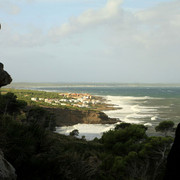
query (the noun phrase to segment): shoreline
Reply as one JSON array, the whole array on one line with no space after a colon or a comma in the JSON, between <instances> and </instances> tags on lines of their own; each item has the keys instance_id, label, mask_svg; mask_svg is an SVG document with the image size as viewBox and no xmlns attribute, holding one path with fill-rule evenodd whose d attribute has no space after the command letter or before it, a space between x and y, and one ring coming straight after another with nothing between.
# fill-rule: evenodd
<instances>
[{"instance_id":1,"label":"shoreline","mask_svg":"<svg viewBox=\"0 0 180 180\"><path fill-rule=\"evenodd\" d=\"M161 121L165 120L172 119L177 123L179 115L178 107L180 107L180 99L174 98L174 95L170 98L155 97L147 96L129 96L116 95L118 96L112 95L101 95L99 90L97 91L92 91L97 93L92 95L96 100L100 100L103 103L90 108L84 108L65 106L60 106L61 110L67 108L76 111L81 110L79 111L84 111L88 112L90 110L97 112L101 111L106 114L111 118L117 118L123 122L134 123L146 125L150 128L155 126ZM39 93L38 96L42 93L46 95L50 93L52 95L57 94L58 98L59 96L57 92L51 92L44 90L39 91L35 90L28 90L20 89L22 90L11 89L13 93L13 91L17 91L17 94L24 90L24 94L19 95L25 99L21 100L26 100L29 98L23 96L26 95L26 92L34 92ZM43 104L40 102L31 102L32 105L38 103L37 105L46 108L59 108L50 104ZM71 125L71 122L64 122L63 125ZM79 120L75 123L73 120L72 125L79 123ZM83 119L82 123L87 123L87 121ZM84 89L79 92L87 92ZM170 92L168 89L167 93L171 93L174 91ZM4 92L4 89L0 90ZM32 95L36 97L36 94ZM30 101L30 97L29 99L28 101ZM98 123L100 122L96 122L96 124Z\"/></svg>"},{"instance_id":2,"label":"shoreline","mask_svg":"<svg viewBox=\"0 0 180 180\"><path fill-rule=\"evenodd\" d=\"M1 89L1 93L5 93L10 92L14 93L18 98L19 100L23 100L27 102L30 109L33 105L41 107L54 114L56 123L56 126L71 126L79 123L86 124L114 124L121 121L117 118L111 118L102 111L106 111L114 110L118 109L112 104L108 103L107 102L104 97L100 96L91 95L86 93L82 94L83 93L70 93L52 92L42 91L19 89L9 89L5 88L7 89ZM78 107L74 105L77 105L81 106L84 104L91 107ZM61 100L63 100L65 105L59 105ZM55 104L56 100L59 104Z\"/></svg>"}]
</instances>

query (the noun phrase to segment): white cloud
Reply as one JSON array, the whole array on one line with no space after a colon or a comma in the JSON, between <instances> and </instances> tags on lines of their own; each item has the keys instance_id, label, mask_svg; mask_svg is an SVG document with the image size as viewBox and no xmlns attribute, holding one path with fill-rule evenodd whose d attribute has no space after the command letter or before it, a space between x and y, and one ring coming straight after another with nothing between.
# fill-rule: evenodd
<instances>
[{"instance_id":1,"label":"white cloud","mask_svg":"<svg viewBox=\"0 0 180 180\"><path fill-rule=\"evenodd\" d=\"M98 81L104 80L115 81L134 82L177 82L180 76L179 65L179 61L180 53L179 49L180 39L180 1L174 1L166 3L162 3L157 6L152 8L134 12L125 11L122 7L122 0L110 0L100 9L90 9L78 16L70 18L69 21L62 25L58 25L48 33L32 27L29 33L20 33L5 25L0 34L0 46L8 47L11 45L11 51L13 48L16 54L9 58L9 64L16 60L19 64L26 64L26 54L28 54L28 66L29 72L35 66L41 69L44 59L48 62L44 65L43 72L47 71L51 74L57 74L52 77L52 81L57 81L60 76L66 81L64 74L68 72L69 80L74 79L87 81L92 79ZM9 52L8 48L0 48L4 57L8 57ZM33 52L38 49L41 53L36 54ZM53 63L53 68L47 65ZM78 41L78 45L72 43ZM14 73L20 69L14 69ZM54 45L53 40L58 43ZM46 58L46 54L51 55ZM42 62L38 64L38 59ZM52 76L47 75L49 79ZM51 57L52 54L56 57ZM33 59L33 64L30 60ZM43 78L36 81L43 80ZM12 65L12 69L15 67ZM17 48L19 46L22 48Z\"/></svg>"},{"instance_id":2,"label":"white cloud","mask_svg":"<svg viewBox=\"0 0 180 180\"><path fill-rule=\"evenodd\" d=\"M2 24L2 28L0 34L0 39L1 43L0 46L3 47L15 47L13 48L19 47L23 48L24 47L28 47L37 46L41 45L46 44L46 39L41 30L33 27L30 29L29 33L21 34L23 33L18 33L12 29L15 27L11 27L6 24ZM14 26L16 26L15 24Z\"/></svg>"},{"instance_id":3,"label":"white cloud","mask_svg":"<svg viewBox=\"0 0 180 180\"><path fill-rule=\"evenodd\" d=\"M174 2L163 3L154 8L148 9L150 10L145 10L137 13L136 16L139 19L140 25L143 31L143 34L141 34L141 39L144 39L144 42L146 42L146 45L149 46L154 49L155 48L170 47L173 45L179 44L180 42L180 33L179 35L180 27L180 1L172 1Z\"/></svg>"},{"instance_id":4,"label":"white cloud","mask_svg":"<svg viewBox=\"0 0 180 180\"><path fill-rule=\"evenodd\" d=\"M67 35L71 33L77 32L81 32L82 31L88 27L97 26L101 25L110 21L114 18L116 18L121 15L122 11L122 10L120 7L121 3L122 5L122 0L108 0L106 4L103 8L96 10L90 9L81 14L80 16L76 17L72 17L69 22L68 22L64 24L59 27L55 28L50 31L50 36L53 37L57 36L55 37L56 40L58 35L59 36L61 37Z\"/></svg>"},{"instance_id":5,"label":"white cloud","mask_svg":"<svg viewBox=\"0 0 180 180\"><path fill-rule=\"evenodd\" d=\"M12 1L5 0L7 1L0 1L0 10L6 12L4 13L13 14L14 15L19 13L20 12L20 8L14 3L10 2Z\"/></svg>"},{"instance_id":6,"label":"white cloud","mask_svg":"<svg viewBox=\"0 0 180 180\"><path fill-rule=\"evenodd\" d=\"M129 12L124 11L121 6L123 0L108 0L104 7L96 10L90 9L86 11L77 17L70 18L68 22L55 28L52 28L48 33L44 33L38 29L34 28L26 34L22 34L15 32L11 29L7 27L5 32L1 31L1 47L4 43L7 47L8 45L25 47L36 46L40 46L46 44L55 42L59 42L65 37L74 37L76 40L76 35L80 33L86 33L89 38L93 38L94 34L96 38L94 42L95 44L98 37L101 43L106 43L105 46L111 50L111 54L124 54L124 57L128 57L132 55L127 52L132 52L136 54L142 54L142 50L144 51L143 54L149 54L149 56L160 55L161 57L161 53L166 50L168 53L168 49L173 47L176 49L180 42L180 1L175 1L166 3L162 3L155 7L141 11L135 12L134 14ZM173 53L179 55L179 50Z\"/></svg>"}]
</instances>

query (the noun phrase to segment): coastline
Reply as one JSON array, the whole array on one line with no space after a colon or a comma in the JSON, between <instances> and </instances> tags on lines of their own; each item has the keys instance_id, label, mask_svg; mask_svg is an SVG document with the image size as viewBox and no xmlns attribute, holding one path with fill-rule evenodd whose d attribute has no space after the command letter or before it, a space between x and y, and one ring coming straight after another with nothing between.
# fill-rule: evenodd
<instances>
[{"instance_id":1,"label":"coastline","mask_svg":"<svg viewBox=\"0 0 180 180\"><path fill-rule=\"evenodd\" d=\"M29 101L31 105L37 104L38 106L50 108L59 108L64 109L66 108L74 110L78 110L87 111L92 110L98 112L100 111L106 114L111 118L119 118L122 122L135 123L140 123L149 127L150 128L156 126L160 121L167 120L172 120L178 124L180 115L179 113L180 103L180 96L179 89L175 88L142 88L119 88L93 88L89 87L81 88L68 88L63 89L59 88L58 89L48 88L32 90L26 90L30 87L25 88L27 89L20 89L19 91L15 89L10 89L17 94L18 98L22 98L22 100ZM33 91L33 96L38 98L42 94L48 97L48 93L52 96L56 95L59 99L59 92L65 93L78 92L87 94L87 93L91 94L95 101L99 100L103 103L96 104L89 108L71 107L68 105L71 103L67 103L67 106L54 106L51 104L46 104L42 102L32 102L29 96L27 96L27 92L30 92ZM74 125L75 123L74 121L70 122L65 121L63 125ZM77 121L77 123L88 123L84 121ZM95 123L91 121L90 123ZM98 121L96 124L100 122Z\"/></svg>"},{"instance_id":2,"label":"coastline","mask_svg":"<svg viewBox=\"0 0 180 180\"><path fill-rule=\"evenodd\" d=\"M141 96L133 95L120 95L122 92L120 91L119 95L118 95L111 93L113 95L106 95L106 89L96 89L92 94L92 99L101 101L101 103L97 104L92 108L70 107L68 102L66 106L54 105L45 103L40 101L39 102L31 101L31 96L28 96L28 93L33 93L33 97L39 97L43 94L47 98L55 98L59 98L60 90L56 90L52 92L53 89L51 87L51 91L46 89L42 90L32 90L22 89L18 90L14 89L9 89L9 91L14 92L18 97L18 99L28 101L31 106L37 105L51 112L55 111L57 120L57 126L67 129L73 127L83 127L87 129L87 125L92 132L88 134L93 134L94 129L100 126L104 129L99 133L101 133L107 130L106 123L108 127L119 122L124 122L136 124L142 124L148 127L148 132L156 134L155 133L154 127L158 125L158 123L164 120L173 120L176 125L179 121L180 113L179 115L180 99L175 96L168 98L160 96L161 97L156 97L150 96L152 91L149 89L145 88L146 91L149 91L149 96L144 96L144 90ZM169 94L175 91L176 95L178 95L177 89L158 89L158 92L165 92L165 94ZM83 89L79 88L81 94L86 92L87 88ZM123 92L127 89L122 88ZM88 92L92 91L91 87ZM0 90L4 92L4 89ZM62 92L65 94L67 92Z\"/></svg>"},{"instance_id":3,"label":"coastline","mask_svg":"<svg viewBox=\"0 0 180 180\"><path fill-rule=\"evenodd\" d=\"M33 90L15 89L2 89L1 92L2 93L12 92L13 93L17 96L19 100L23 100L27 102L30 108L35 105L43 108L51 113L53 113L55 118L56 126L60 127L61 126L71 126L79 123L84 124L114 124L120 121L118 118L111 118L106 115L103 111L106 111L118 109L112 104L108 103L107 102L104 98L104 97L92 95L85 93L84 94L80 93L63 93L57 92L37 91ZM79 106L77 105L82 106L82 104L86 106L84 107L77 107ZM60 104L62 100L63 100L63 105ZM58 102L55 104L56 100Z\"/></svg>"}]
</instances>

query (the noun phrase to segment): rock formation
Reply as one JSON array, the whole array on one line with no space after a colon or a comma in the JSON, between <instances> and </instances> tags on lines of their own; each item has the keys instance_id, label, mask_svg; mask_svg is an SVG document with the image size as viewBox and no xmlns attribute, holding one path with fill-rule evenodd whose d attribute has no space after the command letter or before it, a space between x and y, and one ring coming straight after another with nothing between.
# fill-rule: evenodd
<instances>
[{"instance_id":1,"label":"rock formation","mask_svg":"<svg viewBox=\"0 0 180 180\"><path fill-rule=\"evenodd\" d=\"M180 180L180 123L179 123L176 130L174 143L173 144L167 159L167 165L166 172L164 180Z\"/></svg>"},{"instance_id":2,"label":"rock formation","mask_svg":"<svg viewBox=\"0 0 180 180\"><path fill-rule=\"evenodd\" d=\"M0 151L0 180L16 180L16 176L14 167L5 159L4 160L4 156L1 150Z\"/></svg>"},{"instance_id":3,"label":"rock formation","mask_svg":"<svg viewBox=\"0 0 180 180\"><path fill-rule=\"evenodd\" d=\"M5 159L2 151L0 149L0 180L15 180L16 178L15 170L13 166ZM0 87L10 84L12 82L12 78L11 77L7 72L3 70L4 68L3 64L1 62L0 65Z\"/></svg>"},{"instance_id":4,"label":"rock formation","mask_svg":"<svg viewBox=\"0 0 180 180\"><path fill-rule=\"evenodd\" d=\"M1 62L0 64L0 87L10 84L12 81L12 79L10 75L5 71L4 70L4 66Z\"/></svg>"},{"instance_id":5,"label":"rock formation","mask_svg":"<svg viewBox=\"0 0 180 180\"><path fill-rule=\"evenodd\" d=\"M61 126L72 125L80 123L89 124L113 124L117 122L118 120L114 118L110 118L104 113L99 111L87 110L80 110L72 109L64 108L66 109L56 108L49 108L47 109L55 115L56 126Z\"/></svg>"}]
</instances>

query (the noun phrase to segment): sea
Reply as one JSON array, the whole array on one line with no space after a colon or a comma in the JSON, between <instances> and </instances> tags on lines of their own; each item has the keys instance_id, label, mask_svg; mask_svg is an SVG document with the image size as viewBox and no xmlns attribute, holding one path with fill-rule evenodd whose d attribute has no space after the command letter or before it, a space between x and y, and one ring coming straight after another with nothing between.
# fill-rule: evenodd
<instances>
[{"instance_id":1,"label":"sea","mask_svg":"<svg viewBox=\"0 0 180 180\"><path fill-rule=\"evenodd\" d=\"M137 124L142 124L148 127L148 132L151 136L157 134L155 131L155 127L162 121L166 120L170 120L174 122L176 126L180 121L180 86L164 86L132 85L95 85L85 85L75 85L53 86L45 86L31 87L30 89L47 91L54 92L84 93L88 93L96 96L100 96L104 98L108 104L111 104L118 108L116 110L112 110L104 111L109 117L114 118L118 118L122 122ZM79 130L79 139L83 136L88 140L93 140L95 137L100 138L104 132L115 128L116 124L111 125L107 124L106 125L98 124L78 124L71 126L57 127L56 132L68 135L72 130L77 129Z\"/></svg>"}]
</instances>

